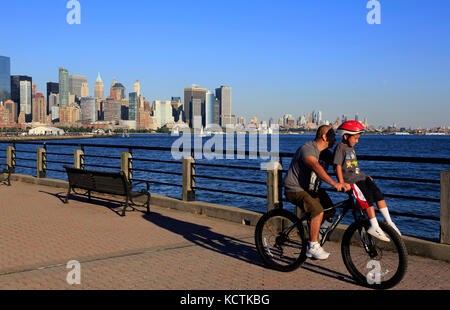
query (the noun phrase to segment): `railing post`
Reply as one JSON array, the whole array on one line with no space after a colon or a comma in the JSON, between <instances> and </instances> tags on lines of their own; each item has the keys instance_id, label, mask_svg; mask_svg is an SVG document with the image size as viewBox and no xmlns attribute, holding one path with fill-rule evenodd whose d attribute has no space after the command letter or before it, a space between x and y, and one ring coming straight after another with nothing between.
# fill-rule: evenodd
<instances>
[{"instance_id":1,"label":"railing post","mask_svg":"<svg viewBox=\"0 0 450 310\"><path fill-rule=\"evenodd\" d=\"M84 169L84 154L83 150L79 149L76 149L74 152L74 168L79 169Z\"/></svg>"},{"instance_id":2,"label":"railing post","mask_svg":"<svg viewBox=\"0 0 450 310\"><path fill-rule=\"evenodd\" d=\"M45 178L46 176L46 149L44 148L38 148L37 151L37 178Z\"/></svg>"},{"instance_id":3,"label":"railing post","mask_svg":"<svg viewBox=\"0 0 450 310\"><path fill-rule=\"evenodd\" d=\"M281 174L282 166L277 160L276 162L271 162L267 164L267 212L277 207L281 206L282 196Z\"/></svg>"},{"instance_id":4,"label":"railing post","mask_svg":"<svg viewBox=\"0 0 450 310\"><path fill-rule=\"evenodd\" d=\"M12 173L14 173L15 169L16 159L15 161L16 156L15 151L15 147L13 146L7 146L7 165L11 172Z\"/></svg>"},{"instance_id":5,"label":"railing post","mask_svg":"<svg viewBox=\"0 0 450 310\"><path fill-rule=\"evenodd\" d=\"M193 163L195 163L194 159L191 155L187 157L183 157L182 162L182 174L183 172L182 178L183 182L182 193L182 200L185 201L194 201L195 199L195 190L193 190L193 187L195 187L195 179L194 181L195 173L195 169L193 165Z\"/></svg>"},{"instance_id":6,"label":"railing post","mask_svg":"<svg viewBox=\"0 0 450 310\"><path fill-rule=\"evenodd\" d=\"M441 192L440 195L440 225L441 229L440 236L440 242L446 244L450 244L450 171L442 171L440 177Z\"/></svg>"},{"instance_id":7,"label":"railing post","mask_svg":"<svg viewBox=\"0 0 450 310\"><path fill-rule=\"evenodd\" d=\"M122 152L121 157L121 170L129 180L132 179L132 154L128 152Z\"/></svg>"}]
</instances>

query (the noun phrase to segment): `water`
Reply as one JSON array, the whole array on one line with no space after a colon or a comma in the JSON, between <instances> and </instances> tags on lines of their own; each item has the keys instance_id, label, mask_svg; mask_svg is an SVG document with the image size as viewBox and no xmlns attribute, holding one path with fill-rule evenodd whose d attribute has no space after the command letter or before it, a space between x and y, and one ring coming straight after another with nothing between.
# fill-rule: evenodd
<instances>
[{"instance_id":1,"label":"water","mask_svg":"<svg viewBox=\"0 0 450 310\"><path fill-rule=\"evenodd\" d=\"M450 158L450 136L361 136L359 144L355 147L357 155L427 157ZM266 171L262 170L256 171L252 170L230 169L202 166L196 166L196 186L206 188L261 195L265 196L267 192L265 184L251 184L201 178L202 175L266 182ZM360 161L360 167L366 174L384 176L439 180L441 170L450 170L450 165ZM170 148L179 137L152 134L154 135L132 135L128 138L105 138L64 140L48 142L166 147ZM419 196L440 199L440 184L379 180L374 180L384 193L412 196ZM244 209L262 212L266 210L266 199L198 190L196 194L196 200L239 207ZM439 240L440 221L416 219L405 217L391 216L403 234L433 240ZM158 171L181 172L181 164L140 161L136 159L153 159L175 161L170 152L137 150L133 150L133 168ZM120 166L120 154L128 149L114 148L109 149L85 147L85 155L117 157L113 159L85 157L86 169L117 171ZM386 198L389 209L394 211L440 217L440 203L388 198ZM234 155L232 159L196 159L196 163L209 163L227 165L235 165L260 168L262 163L271 159L238 159ZM304 143L315 137L307 135L280 135L279 140L279 152L293 152ZM165 183L182 185L182 176L149 172L135 171L132 178L152 180ZM68 156L48 154L46 160L62 162L72 165L74 150L80 148L69 146L47 146L47 153L64 153ZM36 148L43 145L16 145L18 159L15 164L36 167L36 153L20 153L21 150L35 152ZM176 198L181 198L181 188L167 185L151 184L151 192ZM256 151L256 146L248 136L236 135L234 139L234 147L239 150ZM62 163L49 163L47 177L67 180L66 173L51 170L63 170ZM15 172L36 175L36 168L17 168ZM6 144L0 144L0 165L4 165ZM330 193L333 202L343 200L346 196L339 193ZM282 164L284 169L289 168L290 158L284 158ZM211 137L203 137L202 143L211 143ZM293 210L292 204L285 202L285 208ZM223 139L223 147L226 148L226 135L217 139ZM271 151L270 135L267 150ZM345 218L344 223L350 223L351 218ZM95 164L103 168L90 166Z\"/></svg>"}]
</instances>

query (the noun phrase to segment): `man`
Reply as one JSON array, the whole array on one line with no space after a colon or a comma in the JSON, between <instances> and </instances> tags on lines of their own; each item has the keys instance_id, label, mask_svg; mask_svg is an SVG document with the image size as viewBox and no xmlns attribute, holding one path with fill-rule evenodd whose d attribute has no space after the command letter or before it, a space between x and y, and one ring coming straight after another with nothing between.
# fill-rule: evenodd
<instances>
[{"instance_id":1,"label":"man","mask_svg":"<svg viewBox=\"0 0 450 310\"><path fill-rule=\"evenodd\" d=\"M327 165L332 162L332 153L327 149L332 148L336 141L334 130L329 125L323 125L317 129L315 140L306 143L297 150L292 160L288 171L284 179L285 195L288 201L298 206L306 212L310 214L311 218L309 230L310 236L310 240L306 254L308 258L321 259L327 259L329 255L318 243L319 231L324 215L323 209L331 205L331 200L324 190L319 188L321 180L333 186L337 191L350 190L351 188L349 184L335 182L326 172ZM321 163L326 167L324 168Z\"/></svg>"}]
</instances>

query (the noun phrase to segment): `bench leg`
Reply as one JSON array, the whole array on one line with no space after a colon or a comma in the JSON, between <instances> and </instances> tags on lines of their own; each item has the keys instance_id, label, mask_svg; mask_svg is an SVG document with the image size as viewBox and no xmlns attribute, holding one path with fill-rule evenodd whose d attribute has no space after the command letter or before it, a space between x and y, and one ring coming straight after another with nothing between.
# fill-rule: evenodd
<instances>
[{"instance_id":1,"label":"bench leg","mask_svg":"<svg viewBox=\"0 0 450 310\"><path fill-rule=\"evenodd\" d=\"M147 209L147 215L150 215L150 194L148 194L147 197L146 205Z\"/></svg>"},{"instance_id":2,"label":"bench leg","mask_svg":"<svg viewBox=\"0 0 450 310\"><path fill-rule=\"evenodd\" d=\"M129 205L129 201L128 196L127 196L125 205L124 205L121 216L125 216L125 212Z\"/></svg>"},{"instance_id":3,"label":"bench leg","mask_svg":"<svg viewBox=\"0 0 450 310\"><path fill-rule=\"evenodd\" d=\"M67 204L68 202L69 196L71 192L71 188L70 185L66 196L64 200L64 203Z\"/></svg>"},{"instance_id":4,"label":"bench leg","mask_svg":"<svg viewBox=\"0 0 450 310\"><path fill-rule=\"evenodd\" d=\"M91 191L88 191L88 201L91 202L92 201L91 198Z\"/></svg>"}]
</instances>

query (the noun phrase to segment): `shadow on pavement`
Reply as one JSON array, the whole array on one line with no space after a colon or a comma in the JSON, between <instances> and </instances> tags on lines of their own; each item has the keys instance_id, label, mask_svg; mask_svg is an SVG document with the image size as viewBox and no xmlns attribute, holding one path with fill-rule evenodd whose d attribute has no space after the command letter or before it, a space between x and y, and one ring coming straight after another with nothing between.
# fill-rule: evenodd
<instances>
[{"instance_id":1,"label":"shadow on pavement","mask_svg":"<svg viewBox=\"0 0 450 310\"><path fill-rule=\"evenodd\" d=\"M197 245L212 251L252 264L263 267L262 261L260 259L255 246L251 243L211 231L210 227L200 225L179 220L162 215L158 213L153 212L149 215L143 215L143 218L156 225L167 230L182 236L187 240Z\"/></svg>"}]
</instances>

